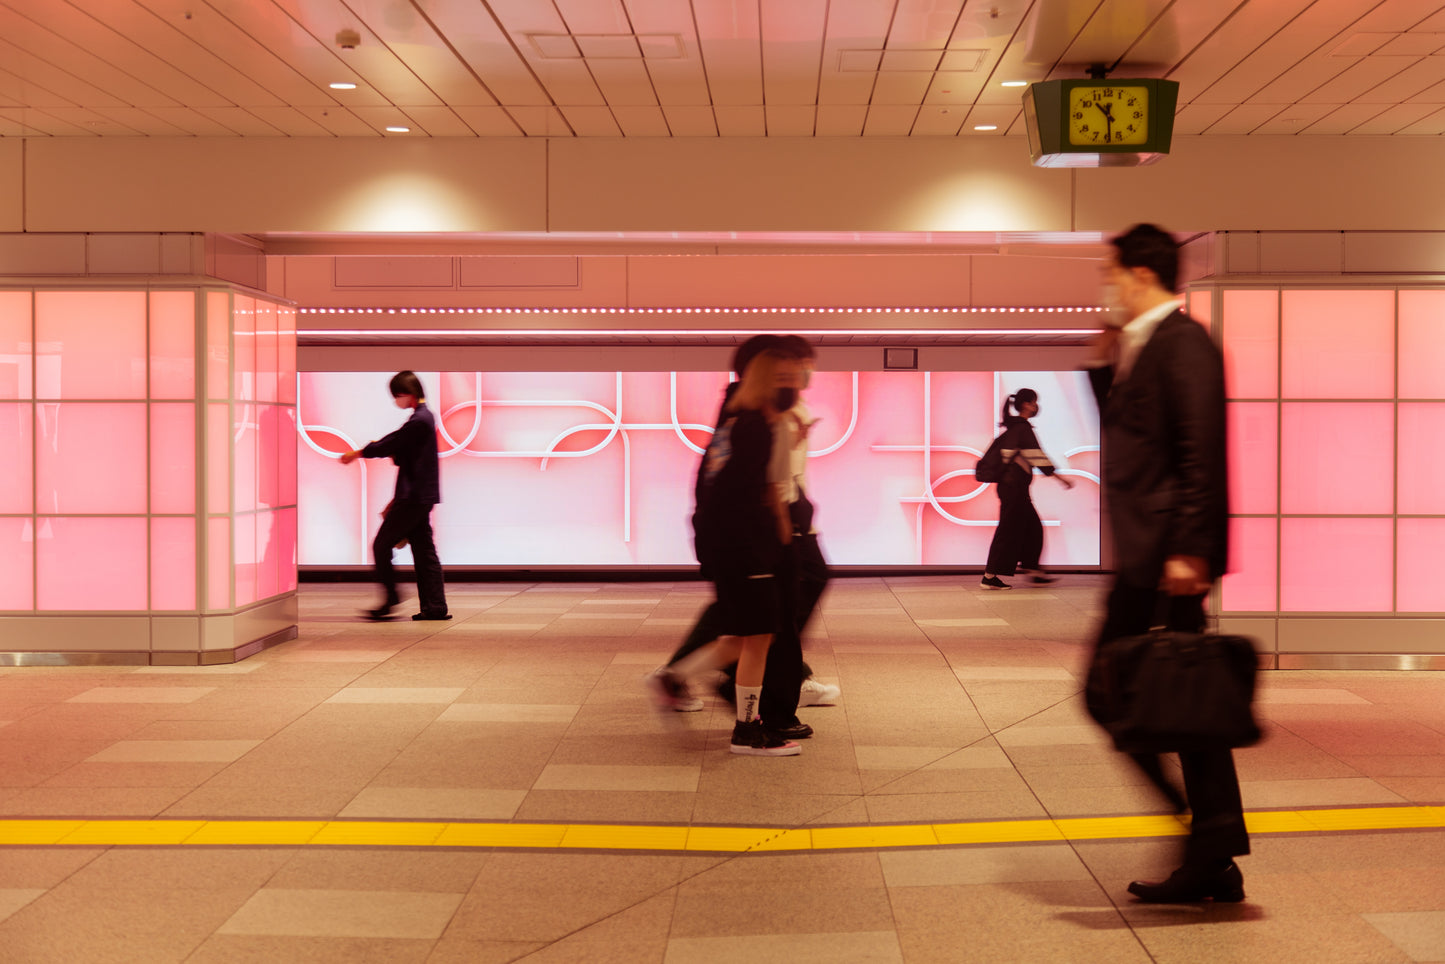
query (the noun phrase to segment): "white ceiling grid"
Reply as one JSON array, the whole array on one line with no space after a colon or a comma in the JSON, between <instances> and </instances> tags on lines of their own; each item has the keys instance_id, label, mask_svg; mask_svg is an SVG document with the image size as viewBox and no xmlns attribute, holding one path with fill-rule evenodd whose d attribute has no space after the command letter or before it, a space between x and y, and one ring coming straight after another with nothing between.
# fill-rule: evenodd
<instances>
[{"instance_id":1,"label":"white ceiling grid","mask_svg":"<svg viewBox=\"0 0 1445 964\"><path fill-rule=\"evenodd\" d=\"M0 136L557 137L998 136L1021 131L1020 89L1002 83L1083 76L1089 64L1116 65L1113 76L1162 76L1181 83L1177 132L1196 134L1438 135L1445 131L1445 9L1439 0L0 0Z\"/></svg>"}]
</instances>

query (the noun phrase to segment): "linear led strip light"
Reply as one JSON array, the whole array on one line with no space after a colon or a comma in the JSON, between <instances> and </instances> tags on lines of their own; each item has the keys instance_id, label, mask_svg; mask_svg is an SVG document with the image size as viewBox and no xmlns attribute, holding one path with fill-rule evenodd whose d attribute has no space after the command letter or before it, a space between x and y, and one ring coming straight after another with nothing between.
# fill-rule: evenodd
<instances>
[{"instance_id":1,"label":"linear led strip light","mask_svg":"<svg viewBox=\"0 0 1445 964\"><path fill-rule=\"evenodd\" d=\"M1109 310L1099 306L1069 306L1061 307L788 307L607 308L603 307L534 308L299 308L299 315L413 315L440 316L469 315L538 315L555 316L578 315L660 316L733 315L845 315L849 314L930 315L1055 315L1096 316L1078 318L1090 327L1066 328L909 328L892 326L885 328L786 328L791 333L804 336L849 335L934 335L955 332L980 335L1090 335L1100 330L1098 325L1090 324ZM469 332L491 337L555 335L560 336L650 335L671 336L730 336L775 333L769 329L719 328L663 328L507 329L378 329L298 328L298 337L336 335L452 335Z\"/></svg>"}]
</instances>

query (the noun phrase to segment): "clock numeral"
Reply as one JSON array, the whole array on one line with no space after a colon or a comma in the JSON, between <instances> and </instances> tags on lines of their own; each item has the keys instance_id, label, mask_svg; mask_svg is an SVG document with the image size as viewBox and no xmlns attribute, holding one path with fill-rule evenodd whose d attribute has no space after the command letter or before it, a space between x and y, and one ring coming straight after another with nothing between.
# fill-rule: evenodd
<instances>
[{"instance_id":1,"label":"clock numeral","mask_svg":"<svg viewBox=\"0 0 1445 964\"><path fill-rule=\"evenodd\" d=\"M1079 129L1080 133L1090 133L1090 128L1088 124L1082 124Z\"/></svg>"},{"instance_id":2,"label":"clock numeral","mask_svg":"<svg viewBox=\"0 0 1445 964\"><path fill-rule=\"evenodd\" d=\"M1131 107L1136 106L1138 102L1137 98L1133 97L1129 97L1126 101L1126 106Z\"/></svg>"},{"instance_id":3,"label":"clock numeral","mask_svg":"<svg viewBox=\"0 0 1445 964\"><path fill-rule=\"evenodd\" d=\"M1082 120L1085 115L1082 111L1075 111L1072 116L1074 120Z\"/></svg>"},{"instance_id":4,"label":"clock numeral","mask_svg":"<svg viewBox=\"0 0 1445 964\"><path fill-rule=\"evenodd\" d=\"M1134 111L1132 116L1137 120L1142 119L1144 115L1142 111L1138 110Z\"/></svg>"}]
</instances>

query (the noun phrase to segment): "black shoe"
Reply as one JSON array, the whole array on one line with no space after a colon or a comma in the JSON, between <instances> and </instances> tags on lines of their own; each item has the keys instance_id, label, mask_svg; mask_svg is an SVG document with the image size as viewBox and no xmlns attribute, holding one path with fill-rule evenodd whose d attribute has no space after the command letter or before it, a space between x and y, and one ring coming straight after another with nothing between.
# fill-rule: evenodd
<instances>
[{"instance_id":1,"label":"black shoe","mask_svg":"<svg viewBox=\"0 0 1445 964\"><path fill-rule=\"evenodd\" d=\"M810 738L815 733L811 726L794 718L793 722L777 727L771 726L765 723L765 727L771 735L785 741Z\"/></svg>"},{"instance_id":2,"label":"black shoe","mask_svg":"<svg viewBox=\"0 0 1445 964\"><path fill-rule=\"evenodd\" d=\"M1020 570L1020 575L1027 574L1028 580L1031 584L1038 585L1050 584L1057 581L1057 577L1051 575L1040 569L1033 570Z\"/></svg>"},{"instance_id":3,"label":"black shoe","mask_svg":"<svg viewBox=\"0 0 1445 964\"><path fill-rule=\"evenodd\" d=\"M415 621L440 621L452 619L452 615L444 612L439 614L423 612L418 612L411 617Z\"/></svg>"},{"instance_id":4,"label":"black shoe","mask_svg":"<svg viewBox=\"0 0 1445 964\"><path fill-rule=\"evenodd\" d=\"M367 618L373 621L385 621L391 619L396 604L387 604L375 609L367 610L365 614Z\"/></svg>"},{"instance_id":5,"label":"black shoe","mask_svg":"<svg viewBox=\"0 0 1445 964\"><path fill-rule=\"evenodd\" d=\"M797 755L801 753L801 747L798 743L784 740L768 732L759 719L746 723L736 721L731 740L730 751L735 754L773 756L782 756Z\"/></svg>"},{"instance_id":6,"label":"black shoe","mask_svg":"<svg viewBox=\"0 0 1445 964\"><path fill-rule=\"evenodd\" d=\"M983 589L990 590L1007 590L1012 588L1009 584L1005 583L997 576L986 576L981 579L980 585Z\"/></svg>"},{"instance_id":7,"label":"black shoe","mask_svg":"<svg viewBox=\"0 0 1445 964\"><path fill-rule=\"evenodd\" d=\"M1179 868L1166 880L1161 882L1135 881L1128 885L1128 891L1144 903L1191 903L1211 900L1215 902L1239 902L1245 899L1241 871L1231 860L1224 868L1210 871L1193 870L1187 866Z\"/></svg>"}]
</instances>

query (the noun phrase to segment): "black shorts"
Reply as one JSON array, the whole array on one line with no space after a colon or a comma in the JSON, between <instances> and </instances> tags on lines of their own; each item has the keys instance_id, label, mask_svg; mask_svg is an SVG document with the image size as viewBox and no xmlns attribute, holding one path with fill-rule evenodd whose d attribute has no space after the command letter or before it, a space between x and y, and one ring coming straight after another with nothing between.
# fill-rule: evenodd
<instances>
[{"instance_id":1,"label":"black shorts","mask_svg":"<svg viewBox=\"0 0 1445 964\"><path fill-rule=\"evenodd\" d=\"M746 636L776 633L781 611L777 577L771 574L750 576L744 572L733 570L718 573L714 581L718 607L718 627L723 635Z\"/></svg>"}]
</instances>

